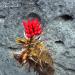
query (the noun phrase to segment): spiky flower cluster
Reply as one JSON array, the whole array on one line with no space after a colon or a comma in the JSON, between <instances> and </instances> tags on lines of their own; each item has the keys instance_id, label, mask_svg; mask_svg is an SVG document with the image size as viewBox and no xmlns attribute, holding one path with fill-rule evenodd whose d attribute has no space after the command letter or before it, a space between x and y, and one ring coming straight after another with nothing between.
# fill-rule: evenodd
<instances>
[{"instance_id":1,"label":"spiky flower cluster","mask_svg":"<svg viewBox=\"0 0 75 75\"><path fill-rule=\"evenodd\" d=\"M18 54L14 54L15 59L21 64L24 65L24 64L28 64L30 70L30 68L31 68L35 69L33 70L40 75L53 75L54 73L53 64L53 60L51 56L48 52L48 50L45 46L43 41L42 41L37 38L35 38L39 35L41 35L42 31L41 25L39 21L36 19L31 20L33 21L29 20L26 22L27 21L23 21L23 23L25 31L26 37L24 38L18 38L17 37L16 42L22 45L22 51Z\"/></svg>"},{"instance_id":2,"label":"spiky flower cluster","mask_svg":"<svg viewBox=\"0 0 75 75\"><path fill-rule=\"evenodd\" d=\"M25 31L27 37L30 38L34 36L36 36L40 35L42 31L41 24L37 18L35 19L31 19L33 20L28 19L27 23L24 19L23 22L23 24Z\"/></svg>"}]
</instances>

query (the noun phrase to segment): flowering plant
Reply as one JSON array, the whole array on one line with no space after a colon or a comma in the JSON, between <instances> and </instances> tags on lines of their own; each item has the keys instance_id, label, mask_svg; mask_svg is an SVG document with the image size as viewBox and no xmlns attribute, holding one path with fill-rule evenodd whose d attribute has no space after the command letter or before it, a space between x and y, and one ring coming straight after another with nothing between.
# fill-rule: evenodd
<instances>
[{"instance_id":1,"label":"flowering plant","mask_svg":"<svg viewBox=\"0 0 75 75\"><path fill-rule=\"evenodd\" d=\"M21 64L23 65L27 63L29 67L29 69L31 68L35 69L33 70L40 75L53 75L54 73L53 64L53 60L51 56L48 52L48 50L45 46L43 41L42 41L37 38L38 39L34 38L42 34L42 29L41 24L38 19L31 19L33 20L28 19L28 21L24 21L23 19L23 24L25 31L26 37L24 38L18 38L17 37L16 42L22 45L22 50L19 52L14 54L14 58Z\"/></svg>"}]
</instances>

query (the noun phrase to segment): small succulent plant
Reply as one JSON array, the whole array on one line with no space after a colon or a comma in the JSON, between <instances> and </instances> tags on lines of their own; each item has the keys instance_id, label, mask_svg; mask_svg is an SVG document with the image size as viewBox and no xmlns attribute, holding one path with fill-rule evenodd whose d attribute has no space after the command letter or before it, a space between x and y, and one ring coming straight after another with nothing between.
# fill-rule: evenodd
<instances>
[{"instance_id":1,"label":"small succulent plant","mask_svg":"<svg viewBox=\"0 0 75 75\"><path fill-rule=\"evenodd\" d=\"M51 56L48 51L48 50L44 44L44 41L40 40L39 39L39 38L43 31L42 29L41 22L37 19L39 18L34 18L32 19L28 19L27 21L23 20L23 24L25 31L25 37L24 38L20 38L20 37L16 39L16 41L17 43L22 45L22 49L21 52L16 54L17 53L14 53L14 57L21 65L22 63L22 66L26 64L28 64L30 70L32 67L37 74L38 72L38 75L54 75L53 60Z\"/></svg>"}]
</instances>

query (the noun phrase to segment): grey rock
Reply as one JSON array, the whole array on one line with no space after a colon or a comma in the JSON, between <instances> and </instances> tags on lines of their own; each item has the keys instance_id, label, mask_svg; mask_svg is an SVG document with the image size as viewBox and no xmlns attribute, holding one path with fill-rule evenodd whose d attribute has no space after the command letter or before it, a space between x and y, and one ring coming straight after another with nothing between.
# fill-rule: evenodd
<instances>
[{"instance_id":1,"label":"grey rock","mask_svg":"<svg viewBox=\"0 0 75 75\"><path fill-rule=\"evenodd\" d=\"M0 75L35 75L35 74L32 69L32 71L29 73L25 71L28 70L24 68L26 67L21 67L15 60L12 55L14 50L16 51L21 49L20 48L16 43L15 40L18 37L24 37L23 33L24 29L22 25L22 21L26 15L30 13L30 12L34 12L40 15L42 19L43 27L43 31L44 29L45 34L40 37L44 40L44 41L46 45L49 49L49 52L52 53L52 56L54 60L55 74L56 75L75 75L75 42L75 4L75 0L42 0L15 0L17 1L11 0L0 0Z\"/></svg>"}]
</instances>

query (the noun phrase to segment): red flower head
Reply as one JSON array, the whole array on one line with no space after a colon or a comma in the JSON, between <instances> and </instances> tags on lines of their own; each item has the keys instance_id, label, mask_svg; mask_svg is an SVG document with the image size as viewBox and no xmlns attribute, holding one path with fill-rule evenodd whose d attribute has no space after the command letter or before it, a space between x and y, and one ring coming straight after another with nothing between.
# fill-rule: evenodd
<instances>
[{"instance_id":1,"label":"red flower head","mask_svg":"<svg viewBox=\"0 0 75 75\"><path fill-rule=\"evenodd\" d=\"M30 38L34 36L40 35L42 31L41 24L37 18L35 19L31 19L33 20L28 19L28 21L23 20L23 24L25 31L27 37Z\"/></svg>"}]
</instances>

